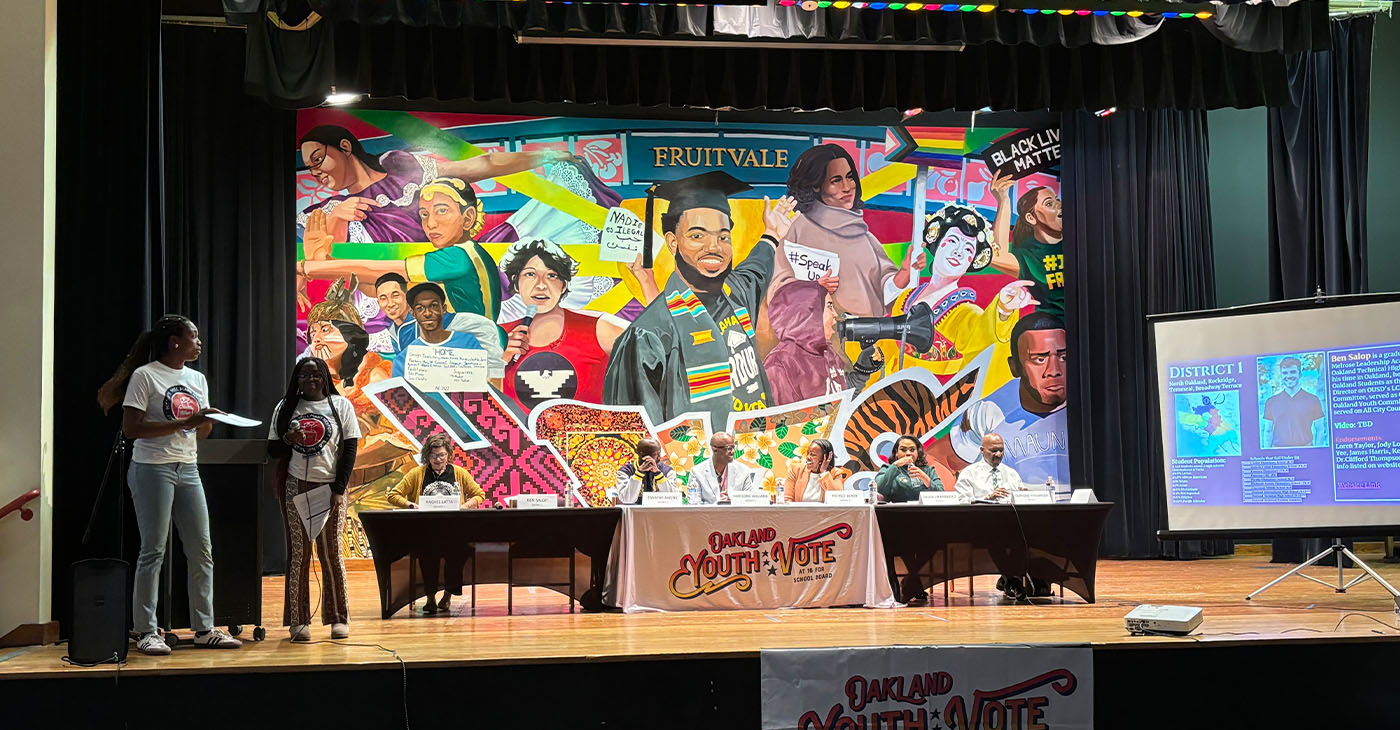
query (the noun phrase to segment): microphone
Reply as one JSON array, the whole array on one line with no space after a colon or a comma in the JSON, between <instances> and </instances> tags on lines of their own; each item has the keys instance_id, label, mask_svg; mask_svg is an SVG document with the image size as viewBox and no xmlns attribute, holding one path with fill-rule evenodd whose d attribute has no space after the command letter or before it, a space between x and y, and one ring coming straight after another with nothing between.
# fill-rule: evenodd
<instances>
[{"instance_id":1,"label":"microphone","mask_svg":"<svg viewBox=\"0 0 1400 730\"><path fill-rule=\"evenodd\" d=\"M532 324L534 317L538 314L539 306L531 304L526 307L526 315L521 321L520 326L528 327ZM511 362L514 363L519 359L521 353L517 353L512 357Z\"/></svg>"}]
</instances>

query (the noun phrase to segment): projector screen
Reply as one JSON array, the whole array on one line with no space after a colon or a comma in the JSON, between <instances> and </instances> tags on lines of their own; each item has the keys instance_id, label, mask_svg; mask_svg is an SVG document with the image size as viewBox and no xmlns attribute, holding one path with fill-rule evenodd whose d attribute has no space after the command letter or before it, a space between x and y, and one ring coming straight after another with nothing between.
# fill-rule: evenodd
<instances>
[{"instance_id":1,"label":"projector screen","mask_svg":"<svg viewBox=\"0 0 1400 730\"><path fill-rule=\"evenodd\" d=\"M1345 305L1299 303L1282 310L1209 313L1153 319L1153 332L1169 531L1229 531L1400 525L1400 301L1387 297L1350 297Z\"/></svg>"}]
</instances>

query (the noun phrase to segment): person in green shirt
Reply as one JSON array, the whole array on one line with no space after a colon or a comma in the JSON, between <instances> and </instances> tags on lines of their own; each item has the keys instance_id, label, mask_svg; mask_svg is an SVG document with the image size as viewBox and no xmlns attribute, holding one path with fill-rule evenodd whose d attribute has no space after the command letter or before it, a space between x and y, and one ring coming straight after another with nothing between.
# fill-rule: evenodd
<instances>
[{"instance_id":1,"label":"person in green shirt","mask_svg":"<svg viewBox=\"0 0 1400 730\"><path fill-rule=\"evenodd\" d=\"M998 174L993 178L992 191L997 201L998 209L994 227L994 255L990 266L1014 278L1031 280L1035 282L1029 289L1031 296L1039 302L1036 311L1048 314L1064 321L1065 258L1062 244L1063 230L1061 201L1053 189L1042 186L1033 187L1021 194L1015 205L1017 219L1014 228L1010 225L1009 189L1014 182L1009 174ZM1003 248L1009 238L1009 248Z\"/></svg>"},{"instance_id":2,"label":"person in green shirt","mask_svg":"<svg viewBox=\"0 0 1400 730\"><path fill-rule=\"evenodd\" d=\"M903 502L918 501L920 491L946 491L943 484L932 466L928 464L923 448L918 439L908 435L898 437L894 445L892 462L882 467L875 478L875 483L878 493L888 502Z\"/></svg>"},{"instance_id":3,"label":"person in green shirt","mask_svg":"<svg viewBox=\"0 0 1400 730\"><path fill-rule=\"evenodd\" d=\"M892 452L892 462L882 467L875 478L876 490L888 502L904 502L917 501L920 491L946 491L934 468L928 464L921 442L911 435L903 435L896 440ZM922 603L927 599L924 587L918 573L932 557L932 551L920 550L909 554L899 556L904 563L907 573L901 583L902 601L912 604Z\"/></svg>"}]
</instances>

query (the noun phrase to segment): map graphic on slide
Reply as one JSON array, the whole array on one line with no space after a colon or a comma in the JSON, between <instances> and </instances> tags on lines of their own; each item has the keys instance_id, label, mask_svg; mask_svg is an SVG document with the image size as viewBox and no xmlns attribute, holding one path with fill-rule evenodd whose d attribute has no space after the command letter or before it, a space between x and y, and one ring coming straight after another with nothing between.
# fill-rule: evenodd
<instances>
[{"instance_id":1,"label":"map graphic on slide","mask_svg":"<svg viewBox=\"0 0 1400 730\"><path fill-rule=\"evenodd\" d=\"M1241 452L1240 436L1238 426L1240 422L1238 391L1218 391L1175 395L1177 428L1176 449L1178 457L1238 456Z\"/></svg>"}]
</instances>

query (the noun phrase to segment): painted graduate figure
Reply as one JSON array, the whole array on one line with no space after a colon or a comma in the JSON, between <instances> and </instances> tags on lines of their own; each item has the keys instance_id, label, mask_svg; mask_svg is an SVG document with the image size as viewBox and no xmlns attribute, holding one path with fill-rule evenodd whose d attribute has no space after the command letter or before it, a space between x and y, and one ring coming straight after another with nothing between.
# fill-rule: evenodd
<instances>
[{"instance_id":1,"label":"painted graduate figure","mask_svg":"<svg viewBox=\"0 0 1400 730\"><path fill-rule=\"evenodd\" d=\"M790 227L795 202L786 196L771 204L765 197L764 234L742 263L733 265L732 219L727 197L752 189L726 173L715 171L655 186L648 193L671 201L661 220L667 246L675 258L676 271L668 279L659 298L651 302L616 341L604 379L603 402L643 406L654 423L661 423L687 412L709 412L714 429L723 428L731 412L760 409L772 405L768 380L754 342L754 325L773 273L776 247Z\"/></svg>"},{"instance_id":2,"label":"painted graduate figure","mask_svg":"<svg viewBox=\"0 0 1400 730\"><path fill-rule=\"evenodd\" d=\"M182 542L187 562L189 611L195 646L209 648L239 648L241 643L214 626L213 587L214 570L207 504L197 465L197 440L207 437L213 425L207 416L221 412L210 407L205 375L187 366L201 355L202 345L197 327L187 318L179 315L165 315L149 330L140 335L122 364L98 392L98 403L106 412L119 403L123 406L122 432L134 442L128 481L141 538L132 597L132 627L139 635L137 650L147 655L168 655L172 651L157 626L156 613L159 577L172 520Z\"/></svg>"}]
</instances>

